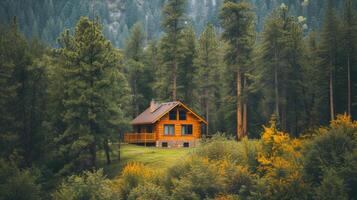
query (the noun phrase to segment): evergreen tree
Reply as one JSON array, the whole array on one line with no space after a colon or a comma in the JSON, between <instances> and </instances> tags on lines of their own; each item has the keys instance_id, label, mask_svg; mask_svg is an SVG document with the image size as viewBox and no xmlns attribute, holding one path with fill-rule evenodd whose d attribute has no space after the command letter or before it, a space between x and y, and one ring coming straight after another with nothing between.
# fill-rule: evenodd
<instances>
[{"instance_id":1,"label":"evergreen tree","mask_svg":"<svg viewBox=\"0 0 357 200\"><path fill-rule=\"evenodd\" d=\"M184 17L184 13L185 5L186 0L168 0L164 6L163 10L163 14L162 27L165 33L165 34L162 38L161 47L161 51L163 59L163 67L167 68L167 72L166 76L170 77L171 86L170 91L171 89L171 96L172 101L177 99L177 74L179 63L182 58L182 31L185 25Z\"/></svg>"},{"instance_id":2,"label":"evergreen tree","mask_svg":"<svg viewBox=\"0 0 357 200\"><path fill-rule=\"evenodd\" d=\"M329 0L328 3L325 16L323 29L321 33L321 42L320 46L322 62L321 64L328 67L327 71L328 75L329 101L329 106L330 120L333 120L335 117L335 102L334 104L335 97L334 93L335 89L334 85L337 61L338 50L339 48L338 41L339 41L338 37L340 36L339 31L339 26L340 22L336 15L334 10L332 1Z\"/></svg>"},{"instance_id":3,"label":"evergreen tree","mask_svg":"<svg viewBox=\"0 0 357 200\"><path fill-rule=\"evenodd\" d=\"M130 36L127 41L125 51L126 57L128 80L130 82L131 88L133 95L133 113L132 117L136 117L148 104L150 100L151 96L151 90L149 82L147 79L151 74L148 67L144 65L144 52L143 52L145 37L141 24L137 23L132 27Z\"/></svg>"},{"instance_id":4,"label":"evergreen tree","mask_svg":"<svg viewBox=\"0 0 357 200\"><path fill-rule=\"evenodd\" d=\"M179 67L177 71L177 94L178 98L190 106L194 105L195 96L193 91L195 87L194 80L194 76L196 72L194 65L194 59L196 55L196 42L195 33L193 27L188 27L190 28L185 28L182 32L182 46L183 50L182 54L182 58L179 63Z\"/></svg>"},{"instance_id":5,"label":"evergreen tree","mask_svg":"<svg viewBox=\"0 0 357 200\"><path fill-rule=\"evenodd\" d=\"M19 83L14 79L14 75L18 61L23 61L23 57L25 48L24 41L19 37L19 33L17 31L17 25L15 20L10 29L1 25L0 30L0 86L1 84L0 91L0 112L2 113L0 116L0 123L1 131L0 129L1 145L1 158L8 158L13 153L15 153L15 149L17 144L18 135L16 129L16 118L15 114L13 110L15 106L11 103L15 102L17 92L15 91L19 88Z\"/></svg>"},{"instance_id":6,"label":"evergreen tree","mask_svg":"<svg viewBox=\"0 0 357 200\"><path fill-rule=\"evenodd\" d=\"M212 120L211 118L214 114L215 106L219 100L219 71L218 67L219 67L222 60L219 57L219 41L214 29L213 25L209 24L202 33L199 38L198 42L197 53L197 57L195 60L195 65L197 69L195 80L197 87L197 96L199 96L200 104L199 109L204 115L206 120L209 124L206 129L206 133L207 135L210 131L209 127L211 127L217 119Z\"/></svg>"},{"instance_id":7,"label":"evergreen tree","mask_svg":"<svg viewBox=\"0 0 357 200\"><path fill-rule=\"evenodd\" d=\"M316 32L311 32L308 36L305 42L305 56L304 63L302 67L302 78L300 82L301 86L301 97L304 103L303 104L304 116L306 120L304 123L307 127L312 127L317 126L320 124L327 124L329 116L328 115L328 107L325 105L328 100L327 90L325 89L325 85L320 83L325 82L325 71L324 66L321 65L321 60L319 56L320 51L319 46L318 40Z\"/></svg>"},{"instance_id":8,"label":"evergreen tree","mask_svg":"<svg viewBox=\"0 0 357 200\"><path fill-rule=\"evenodd\" d=\"M304 48L302 27L297 18L293 17L288 14L288 9L283 3L280 8L276 9L266 21L262 35L262 41L259 47L258 54L259 56L257 66L258 74L259 89L261 89L265 98L262 102L266 120L273 112L277 116L279 124L283 130L288 130L293 133L299 132L298 125L304 120L300 109L304 104L304 100L300 98L304 90L302 81L303 77L302 70L303 70Z\"/></svg>"},{"instance_id":9,"label":"evergreen tree","mask_svg":"<svg viewBox=\"0 0 357 200\"><path fill-rule=\"evenodd\" d=\"M351 73L354 71L350 68L353 68L355 65L355 59L354 55L356 54L356 49L357 35L356 33L357 29L356 16L356 12L353 8L353 5L352 0L346 0L345 2L345 6L343 16L343 24L342 31L343 45L345 52L346 61L347 69L347 113L352 116L352 93L353 93L352 89L353 81L351 77Z\"/></svg>"},{"instance_id":10,"label":"evergreen tree","mask_svg":"<svg viewBox=\"0 0 357 200\"><path fill-rule=\"evenodd\" d=\"M102 33L98 21L92 21L82 16L77 25L73 37L67 30L61 37L61 47L58 51L62 59L66 61L63 67L64 85L64 105L63 118L65 125L65 131L57 138L60 145L60 150L66 161L62 171L64 173L94 167L97 165L97 147L107 143L108 138L116 131L123 120L122 107L125 103L121 101L124 97L127 85L121 73L118 65L119 61L118 53L113 48L110 42L105 39ZM107 158L109 158L108 153L107 149Z\"/></svg>"},{"instance_id":11,"label":"evergreen tree","mask_svg":"<svg viewBox=\"0 0 357 200\"><path fill-rule=\"evenodd\" d=\"M224 31L222 36L224 40L228 42L229 46L225 58L231 72L235 74L236 99L237 119L237 138L239 139L247 135L247 111L246 100L243 93L247 83L246 73L252 48L253 28L253 16L250 4L246 2L229 1L228 0L224 2L220 15L221 23Z\"/></svg>"},{"instance_id":12,"label":"evergreen tree","mask_svg":"<svg viewBox=\"0 0 357 200\"><path fill-rule=\"evenodd\" d=\"M18 31L16 19L14 21L9 28L2 27L0 31L1 37L1 66L0 71L1 95L0 100L2 116L0 118L1 133L2 143L1 142L2 149L1 153L3 157L8 159L13 156L20 166L31 166L34 161L39 160L43 152L38 147L43 144L42 125L44 118L46 99L46 83L47 83L45 66L39 65L38 61L44 53L45 47L35 40L30 45Z\"/></svg>"},{"instance_id":13,"label":"evergreen tree","mask_svg":"<svg viewBox=\"0 0 357 200\"><path fill-rule=\"evenodd\" d=\"M164 74L162 64L162 60L159 41L155 40L151 40L148 44L147 48L145 48L145 60L144 62L147 67L151 73L149 74L151 75L145 74L147 75L149 79L149 83L147 83L147 87L150 87L152 92L152 99L153 97L161 99L165 98L163 94L160 92L162 92L162 88L164 88L166 82L164 78ZM146 99L149 100L151 99Z\"/></svg>"}]
</instances>

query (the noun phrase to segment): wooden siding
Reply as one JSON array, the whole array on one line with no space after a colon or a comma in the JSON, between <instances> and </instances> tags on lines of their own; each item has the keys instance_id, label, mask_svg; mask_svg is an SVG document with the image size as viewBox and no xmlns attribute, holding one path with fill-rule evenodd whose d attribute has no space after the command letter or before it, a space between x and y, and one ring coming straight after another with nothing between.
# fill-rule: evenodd
<instances>
[{"instance_id":1,"label":"wooden siding","mask_svg":"<svg viewBox=\"0 0 357 200\"><path fill-rule=\"evenodd\" d=\"M165 114L155 125L154 130L155 131L157 140L163 140L167 141L172 140L184 140L186 141L198 139L201 137L201 124L199 119L193 114L187 110L180 106L179 106L175 108L177 111L177 119L175 120L170 120L169 118L169 114ZM175 125L175 134L173 135L164 135L164 125L167 124L171 124ZM181 133L181 129L182 125L187 125L191 124L192 126L192 135L182 135ZM186 120L179 120L179 115L178 110L183 109L187 111L186 116Z\"/></svg>"}]
</instances>

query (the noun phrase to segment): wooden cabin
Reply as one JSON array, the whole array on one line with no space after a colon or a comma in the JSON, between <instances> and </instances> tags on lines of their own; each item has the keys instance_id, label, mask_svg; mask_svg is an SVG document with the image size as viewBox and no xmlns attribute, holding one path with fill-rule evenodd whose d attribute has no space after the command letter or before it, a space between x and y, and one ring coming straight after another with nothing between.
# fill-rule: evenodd
<instances>
[{"instance_id":1,"label":"wooden cabin","mask_svg":"<svg viewBox=\"0 0 357 200\"><path fill-rule=\"evenodd\" d=\"M157 147L195 147L198 143L202 133L207 124L207 123L204 119L181 102L177 101L162 103L158 103L154 101L151 101L150 106L133 120L131 122L134 132L124 134L124 143L154 145Z\"/></svg>"}]
</instances>

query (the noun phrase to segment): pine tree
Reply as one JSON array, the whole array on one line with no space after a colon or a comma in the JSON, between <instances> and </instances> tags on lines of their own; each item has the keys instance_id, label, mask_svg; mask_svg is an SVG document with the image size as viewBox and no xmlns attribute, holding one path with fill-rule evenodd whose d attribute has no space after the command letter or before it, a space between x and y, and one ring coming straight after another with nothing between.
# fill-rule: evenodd
<instances>
[{"instance_id":1,"label":"pine tree","mask_svg":"<svg viewBox=\"0 0 357 200\"><path fill-rule=\"evenodd\" d=\"M1 141L0 145L1 147L0 154L2 158L8 158L14 152L17 145L18 134L16 128L16 116L13 110L16 107L13 104L15 101L17 93L16 91L19 87L19 83L13 78L17 65L23 61L22 58L24 53L25 47L24 41L20 38L17 29L17 24L15 20L9 29L8 27L0 26L0 86L0 112L2 113L0 116L0 126L1 128L0 133Z\"/></svg>"},{"instance_id":2,"label":"pine tree","mask_svg":"<svg viewBox=\"0 0 357 200\"><path fill-rule=\"evenodd\" d=\"M316 32L310 32L307 38L305 46L306 46L304 53L306 56L303 62L302 73L302 78L300 83L302 87L300 97L303 101L304 114L306 121L305 120L306 127L311 127L316 126L322 123L327 125L328 121L328 114L328 109L325 105L328 98L327 94L327 90L325 89L325 85L321 84L321 83L325 82L325 73L324 66L321 65L321 60L319 56L320 51Z\"/></svg>"},{"instance_id":3,"label":"pine tree","mask_svg":"<svg viewBox=\"0 0 357 200\"><path fill-rule=\"evenodd\" d=\"M202 33L199 38L198 42L197 53L197 57L195 60L195 65L197 69L195 80L197 87L197 93L200 98L200 109L204 114L205 118L209 125L206 128L206 135L208 135L209 131L210 124L213 124L214 120L210 117L214 114L210 112L216 103L217 99L216 95L217 95L218 91L219 73L218 68L222 60L219 59L219 41L212 24L208 24Z\"/></svg>"},{"instance_id":4,"label":"pine tree","mask_svg":"<svg viewBox=\"0 0 357 200\"><path fill-rule=\"evenodd\" d=\"M246 108L246 102L243 97L243 91L246 84L246 79L245 74L251 51L252 47L253 27L253 17L251 8L249 3L243 1L238 3L235 1L230 1L228 0L224 2L220 15L222 27L225 29L222 36L224 40L228 42L229 48L226 54L225 58L227 63L231 70L231 72L236 74L235 80L236 84L236 93L237 115L237 138L239 139L247 135L246 122L247 113Z\"/></svg>"},{"instance_id":5,"label":"pine tree","mask_svg":"<svg viewBox=\"0 0 357 200\"><path fill-rule=\"evenodd\" d=\"M177 97L177 74L179 62L182 57L182 31L185 25L184 18L184 12L186 0L168 0L164 6L163 11L162 29L164 30L165 34L162 38L161 45L161 51L163 59L163 65L168 69L165 71L168 71L167 76L170 76L171 88L171 99L176 101Z\"/></svg>"},{"instance_id":6,"label":"pine tree","mask_svg":"<svg viewBox=\"0 0 357 200\"><path fill-rule=\"evenodd\" d=\"M67 30L60 39L62 48L58 50L60 57L66 61L64 66L62 66L64 79L64 97L63 101L64 105L63 118L65 126L65 130L57 139L60 145L60 150L65 158L65 165L60 173L68 173L68 172L96 167L97 161L96 155L97 151L97 147L106 144L111 135L117 130L120 123L123 123L122 105L126 103L121 101L125 98L127 85L118 65L120 62L117 51L114 50L109 41L104 38L98 21L92 21L82 16L77 25L73 37ZM108 159L108 152L106 149L107 157Z\"/></svg>"},{"instance_id":7,"label":"pine tree","mask_svg":"<svg viewBox=\"0 0 357 200\"><path fill-rule=\"evenodd\" d=\"M356 33L357 29L356 16L356 12L353 8L353 5L352 0L346 0L345 3L344 13L343 18L343 25L342 30L343 34L342 39L343 37L343 42L345 53L347 69L347 113L352 116L352 86L353 84L351 78L351 66L354 66L354 56L356 52L355 53L357 39L357 35Z\"/></svg>"},{"instance_id":8,"label":"pine tree","mask_svg":"<svg viewBox=\"0 0 357 200\"><path fill-rule=\"evenodd\" d=\"M127 70L128 76L128 80L130 83L133 94L133 116L131 117L136 117L146 104L143 102L147 102L144 93L149 91L151 89L144 86L148 83L145 83L146 70L143 62L143 58L144 54L143 52L145 36L142 28L141 24L137 23L138 24L134 24L133 28L131 29L131 33L126 43L126 47L125 49Z\"/></svg>"},{"instance_id":9,"label":"pine tree","mask_svg":"<svg viewBox=\"0 0 357 200\"><path fill-rule=\"evenodd\" d=\"M300 133L304 127L298 125L304 123L304 117L306 114L300 109L304 104L303 98L298 98L302 96L302 92L301 81L303 77L302 71L305 57L304 53L305 49L303 38L303 21L293 16L287 16L287 24L285 24L286 28L284 32L282 40L284 44L282 59L285 63L284 70L281 79L284 84L282 86L282 92L281 92L283 100L281 106L281 127L285 130L287 130L291 133L296 135Z\"/></svg>"},{"instance_id":10,"label":"pine tree","mask_svg":"<svg viewBox=\"0 0 357 200\"><path fill-rule=\"evenodd\" d=\"M39 147L44 144L43 141L44 136L42 130L42 125L45 119L47 82L46 66L40 64L43 54L47 48L35 39L29 44L18 30L16 19L14 21L9 28L1 27L1 57L0 78L1 88L0 107L2 115L0 118L0 125L2 130L0 134L3 142L1 154L4 158L15 157L15 161L21 166L31 166L33 162L40 159L44 153Z\"/></svg>"},{"instance_id":11,"label":"pine tree","mask_svg":"<svg viewBox=\"0 0 357 200\"><path fill-rule=\"evenodd\" d=\"M148 80L147 86L149 87L152 93L152 98L155 97L160 97L160 92L157 92L160 90L156 90L157 86L156 84L159 82L158 79L160 76L159 72L162 67L160 65L160 60L159 45L157 40L151 40L148 44L147 48L145 48L144 54L145 58L144 62L148 69L149 72L150 70L150 75L147 74ZM150 100L152 99L148 99L146 100ZM148 105L147 103L146 106Z\"/></svg>"},{"instance_id":12,"label":"pine tree","mask_svg":"<svg viewBox=\"0 0 357 200\"><path fill-rule=\"evenodd\" d=\"M333 120L335 117L335 102L334 104L335 97L334 93L335 89L334 84L336 70L337 60L337 56L339 47L338 45L339 29L339 21L336 15L334 10L332 1L329 0L328 3L325 16L323 29L321 33L321 43L320 45L322 62L321 64L328 67L328 78L329 96L330 120Z\"/></svg>"},{"instance_id":13,"label":"pine tree","mask_svg":"<svg viewBox=\"0 0 357 200\"><path fill-rule=\"evenodd\" d=\"M194 65L194 61L196 54L196 42L195 33L193 27L189 27L182 30L182 46L183 50L182 54L182 58L179 62L179 67L177 71L178 76L177 77L177 94L178 98L190 106L193 106L195 97L194 92L193 93L195 86L194 81L194 77L196 70Z\"/></svg>"},{"instance_id":14,"label":"pine tree","mask_svg":"<svg viewBox=\"0 0 357 200\"><path fill-rule=\"evenodd\" d=\"M258 78L260 83L258 87L262 90L265 100L262 102L265 108L266 120L273 112L277 117L278 123L281 127L281 129L286 130L291 121L294 132L297 128L296 124L299 119L299 107L301 102L296 101L299 91L300 81L302 77L301 71L302 65L303 40L301 27L296 18L289 16L287 7L283 4L278 8L267 18L262 35L262 41L259 47L258 57ZM275 108L273 110L269 109L271 107Z\"/></svg>"}]
</instances>

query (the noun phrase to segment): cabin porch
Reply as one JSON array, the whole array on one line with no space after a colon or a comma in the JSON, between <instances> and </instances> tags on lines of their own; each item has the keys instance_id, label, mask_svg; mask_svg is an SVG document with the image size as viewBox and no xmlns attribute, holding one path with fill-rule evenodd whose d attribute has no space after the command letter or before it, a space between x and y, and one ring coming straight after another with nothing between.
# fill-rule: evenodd
<instances>
[{"instance_id":1,"label":"cabin porch","mask_svg":"<svg viewBox=\"0 0 357 200\"><path fill-rule=\"evenodd\" d=\"M138 144L155 143L157 138L155 133L153 133L153 125L134 125L133 128L134 132L130 133L125 133L124 136L124 141L125 143Z\"/></svg>"},{"instance_id":2,"label":"cabin porch","mask_svg":"<svg viewBox=\"0 0 357 200\"><path fill-rule=\"evenodd\" d=\"M124 136L124 143L134 144L145 143L155 143L156 141L155 133L125 133Z\"/></svg>"}]
</instances>

